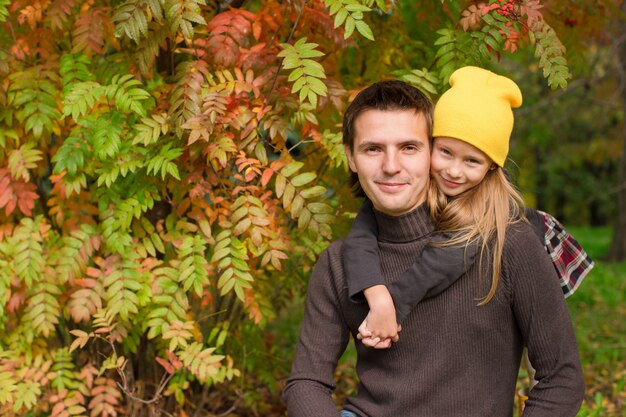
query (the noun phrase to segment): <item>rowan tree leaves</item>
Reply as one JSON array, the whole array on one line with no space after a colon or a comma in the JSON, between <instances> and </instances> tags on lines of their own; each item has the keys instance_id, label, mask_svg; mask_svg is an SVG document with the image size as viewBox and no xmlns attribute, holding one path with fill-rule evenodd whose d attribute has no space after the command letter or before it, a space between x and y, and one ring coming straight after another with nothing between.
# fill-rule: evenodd
<instances>
[{"instance_id":1,"label":"rowan tree leaves","mask_svg":"<svg viewBox=\"0 0 626 417\"><path fill-rule=\"evenodd\" d=\"M99 377L94 382L93 387L91 390L91 399L88 405L88 409L90 410L90 416L94 417L98 416L107 417L116 417L119 415L118 410L123 398L121 393L114 379L103 377Z\"/></svg>"},{"instance_id":2,"label":"rowan tree leaves","mask_svg":"<svg viewBox=\"0 0 626 417\"><path fill-rule=\"evenodd\" d=\"M72 33L73 42L72 53L78 53L83 52L87 54L103 54L105 45L112 32L112 24L110 18L110 8L106 7L90 7L83 13L81 13L75 21Z\"/></svg>"},{"instance_id":3,"label":"rowan tree leaves","mask_svg":"<svg viewBox=\"0 0 626 417\"><path fill-rule=\"evenodd\" d=\"M9 76L9 92L10 104L18 110L16 117L23 125L26 132L31 132L35 138L39 138L43 135L50 135L57 129L61 117L58 105L58 88L60 81L58 74L42 65L37 65L20 71L12 72Z\"/></svg>"},{"instance_id":4,"label":"rowan tree leaves","mask_svg":"<svg viewBox=\"0 0 626 417\"><path fill-rule=\"evenodd\" d=\"M8 7L6 7L10 4L10 0L0 0L0 22L2 22L6 21L6 20L9 15Z\"/></svg>"},{"instance_id":5,"label":"rowan tree leaves","mask_svg":"<svg viewBox=\"0 0 626 417\"><path fill-rule=\"evenodd\" d=\"M35 201L39 198L36 185L32 183L21 180L14 180L9 170L0 168L0 209L4 208L5 215L9 216L17 207L24 216L31 216L35 205Z\"/></svg>"},{"instance_id":6,"label":"rowan tree leaves","mask_svg":"<svg viewBox=\"0 0 626 417\"><path fill-rule=\"evenodd\" d=\"M50 417L86 416L85 402L85 397L79 392L65 389L60 391L56 394L51 396L50 400L54 405L51 411Z\"/></svg>"},{"instance_id":7,"label":"rowan tree leaves","mask_svg":"<svg viewBox=\"0 0 626 417\"><path fill-rule=\"evenodd\" d=\"M355 28L364 37L372 41L375 39L371 29L363 20L364 14L362 13L371 11L371 8L356 0L326 0L324 1L328 6L330 15L335 16L334 21L335 28L344 25L344 37L347 38L351 36Z\"/></svg>"},{"instance_id":8,"label":"rowan tree leaves","mask_svg":"<svg viewBox=\"0 0 626 417\"><path fill-rule=\"evenodd\" d=\"M290 74L288 80L293 82L292 93L299 93L300 102L304 102L306 98L316 108L318 96L326 96L327 92L327 86L321 81L326 78L323 66L311 58L322 57L323 53L315 49L318 45L314 43L307 43L305 38L300 38L294 45L286 44L282 44L283 50L277 55L284 58L282 66L285 69L293 69Z\"/></svg>"}]
</instances>

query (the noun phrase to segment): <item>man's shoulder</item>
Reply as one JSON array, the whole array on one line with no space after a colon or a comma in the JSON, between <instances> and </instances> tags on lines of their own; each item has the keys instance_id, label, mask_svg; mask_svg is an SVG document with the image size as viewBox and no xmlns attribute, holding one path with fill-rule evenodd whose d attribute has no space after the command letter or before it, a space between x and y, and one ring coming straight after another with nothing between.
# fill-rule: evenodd
<instances>
[{"instance_id":1,"label":"man's shoulder","mask_svg":"<svg viewBox=\"0 0 626 417\"><path fill-rule=\"evenodd\" d=\"M329 243L325 250L319 255L318 260L318 264L325 257L324 261L330 265L341 264L342 250L343 243L345 240L345 236Z\"/></svg>"},{"instance_id":2,"label":"man's shoulder","mask_svg":"<svg viewBox=\"0 0 626 417\"><path fill-rule=\"evenodd\" d=\"M545 254L545 251L543 243L538 237L534 227L526 221L520 221L511 225L507 228L503 251L504 249L503 256L506 258L516 258L520 257L525 259L529 257L532 258Z\"/></svg>"},{"instance_id":3,"label":"man's shoulder","mask_svg":"<svg viewBox=\"0 0 626 417\"><path fill-rule=\"evenodd\" d=\"M532 224L525 220L520 220L508 226L506 233L506 239L507 243L512 243L519 244L530 240L536 243L540 243L539 242L536 236L536 233Z\"/></svg>"},{"instance_id":4,"label":"man's shoulder","mask_svg":"<svg viewBox=\"0 0 626 417\"><path fill-rule=\"evenodd\" d=\"M330 242L330 243L325 250L325 251L329 253L329 254L336 255L341 253L341 249L346 238L347 237L343 237Z\"/></svg>"},{"instance_id":5,"label":"man's shoulder","mask_svg":"<svg viewBox=\"0 0 626 417\"><path fill-rule=\"evenodd\" d=\"M319 256L316 263L314 272L309 283L310 286L312 281L320 283L324 282L329 283L333 286L340 288L345 286L345 280L341 253L341 249L344 239L343 237L330 243L324 251Z\"/></svg>"}]
</instances>

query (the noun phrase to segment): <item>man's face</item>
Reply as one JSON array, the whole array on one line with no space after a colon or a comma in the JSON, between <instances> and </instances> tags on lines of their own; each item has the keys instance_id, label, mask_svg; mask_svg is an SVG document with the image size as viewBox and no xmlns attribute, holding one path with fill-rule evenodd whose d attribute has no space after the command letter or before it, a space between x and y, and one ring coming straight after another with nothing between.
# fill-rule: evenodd
<instances>
[{"instance_id":1,"label":"man's face","mask_svg":"<svg viewBox=\"0 0 626 417\"><path fill-rule=\"evenodd\" d=\"M369 109L360 114L355 122L354 151L346 147L346 152L351 170L357 174L362 188L377 210L389 215L398 216L413 210L425 201L429 182L430 152L427 124L423 114L410 110L399 110L385 111Z\"/></svg>"}]
</instances>

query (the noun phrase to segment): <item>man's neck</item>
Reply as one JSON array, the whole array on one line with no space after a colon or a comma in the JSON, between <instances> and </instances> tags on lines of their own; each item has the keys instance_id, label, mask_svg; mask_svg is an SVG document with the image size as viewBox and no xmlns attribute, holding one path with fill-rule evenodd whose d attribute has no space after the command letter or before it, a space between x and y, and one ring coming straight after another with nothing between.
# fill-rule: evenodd
<instances>
[{"instance_id":1,"label":"man's neck","mask_svg":"<svg viewBox=\"0 0 626 417\"><path fill-rule=\"evenodd\" d=\"M378 211L374 209L378 228L378 237L379 241L400 243L413 241L433 232L435 228L434 223L430 215L428 207L425 203L408 213L398 216L391 216Z\"/></svg>"}]
</instances>

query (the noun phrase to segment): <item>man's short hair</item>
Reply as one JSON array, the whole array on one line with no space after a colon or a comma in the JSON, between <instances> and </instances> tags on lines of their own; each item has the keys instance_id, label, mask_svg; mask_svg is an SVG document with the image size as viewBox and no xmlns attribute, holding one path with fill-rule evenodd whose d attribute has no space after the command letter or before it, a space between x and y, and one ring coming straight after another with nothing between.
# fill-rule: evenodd
<instances>
[{"instance_id":1,"label":"man's short hair","mask_svg":"<svg viewBox=\"0 0 626 417\"><path fill-rule=\"evenodd\" d=\"M343 137L343 144L353 152L354 148L355 122L359 115L367 110L397 111L408 110L414 110L416 114L422 113L425 118L429 140L432 136L433 116L434 103L422 92L417 88L400 80L385 80L373 84L359 92L344 114L342 129ZM351 172L350 183L355 195L361 197L365 195L359 184L357 173Z\"/></svg>"},{"instance_id":2,"label":"man's short hair","mask_svg":"<svg viewBox=\"0 0 626 417\"><path fill-rule=\"evenodd\" d=\"M385 80L373 84L359 92L351 104L349 105L344 114L342 129L343 137L343 144L348 146L351 151L354 151L355 122L359 115L367 110L380 110L384 111L407 110L413 110L417 113L422 113L426 119L429 139L432 134L433 108L433 103L425 94L415 87L402 81L396 80Z\"/></svg>"}]
</instances>

